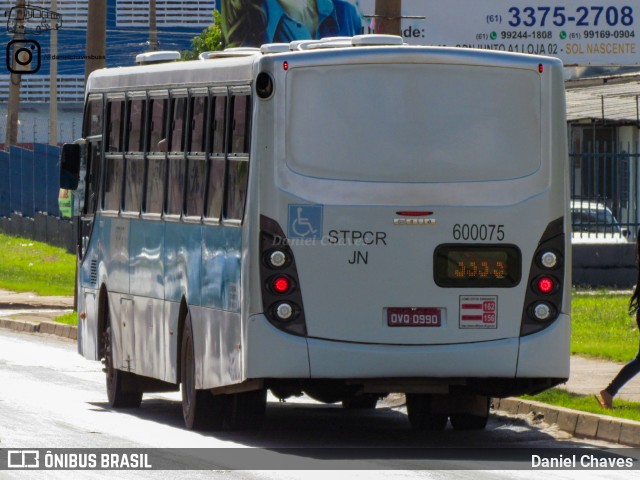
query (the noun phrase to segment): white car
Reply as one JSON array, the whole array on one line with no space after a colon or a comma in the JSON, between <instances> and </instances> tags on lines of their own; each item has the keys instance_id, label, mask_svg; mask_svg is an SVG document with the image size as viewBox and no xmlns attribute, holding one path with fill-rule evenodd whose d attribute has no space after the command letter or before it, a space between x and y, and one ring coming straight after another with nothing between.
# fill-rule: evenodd
<instances>
[{"instance_id":1,"label":"white car","mask_svg":"<svg viewBox=\"0 0 640 480\"><path fill-rule=\"evenodd\" d=\"M628 231L621 227L619 223L609 208L601 203L582 200L572 200L570 206L571 206L572 232L572 244L591 243L628 243Z\"/></svg>"}]
</instances>

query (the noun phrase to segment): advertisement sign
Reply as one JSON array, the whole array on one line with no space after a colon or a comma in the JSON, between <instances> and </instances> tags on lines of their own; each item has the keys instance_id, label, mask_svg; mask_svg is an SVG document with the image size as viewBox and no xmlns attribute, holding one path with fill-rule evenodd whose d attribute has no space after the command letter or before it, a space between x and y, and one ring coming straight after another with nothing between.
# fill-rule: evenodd
<instances>
[{"instance_id":1,"label":"advertisement sign","mask_svg":"<svg viewBox=\"0 0 640 480\"><path fill-rule=\"evenodd\" d=\"M555 56L562 59L565 65L635 65L640 63L640 3L627 0L540 0L536 1L526 0L403 0L403 15L423 15L424 19L403 20L403 35L408 43L476 48Z\"/></svg>"},{"instance_id":2,"label":"advertisement sign","mask_svg":"<svg viewBox=\"0 0 640 480\"><path fill-rule=\"evenodd\" d=\"M640 3L627 0L473 0L402 0L402 35L407 43L414 45L452 46L554 56L562 59L565 65L635 65L640 63L640 19ZM305 2L290 0L261 0L253 2L220 0L223 27L227 46L258 46L264 43L280 42L375 32L375 0L312 0Z\"/></svg>"}]
</instances>

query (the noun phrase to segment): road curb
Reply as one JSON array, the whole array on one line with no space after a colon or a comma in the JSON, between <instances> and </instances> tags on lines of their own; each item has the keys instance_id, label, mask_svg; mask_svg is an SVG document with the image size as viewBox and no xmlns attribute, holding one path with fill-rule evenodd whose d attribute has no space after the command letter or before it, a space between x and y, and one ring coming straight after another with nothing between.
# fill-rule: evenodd
<instances>
[{"instance_id":1,"label":"road curb","mask_svg":"<svg viewBox=\"0 0 640 480\"><path fill-rule=\"evenodd\" d=\"M52 321L37 321L21 319L0 318L0 328L4 328L20 332L35 333L48 334L72 340L77 340L77 327Z\"/></svg>"},{"instance_id":2,"label":"road curb","mask_svg":"<svg viewBox=\"0 0 640 480\"><path fill-rule=\"evenodd\" d=\"M550 405L544 403L513 398L493 399L493 406L495 410L514 415L529 415L550 425L555 425L559 429L576 437L600 440L633 447L640 447L640 422L616 418L604 415L593 414Z\"/></svg>"}]
</instances>

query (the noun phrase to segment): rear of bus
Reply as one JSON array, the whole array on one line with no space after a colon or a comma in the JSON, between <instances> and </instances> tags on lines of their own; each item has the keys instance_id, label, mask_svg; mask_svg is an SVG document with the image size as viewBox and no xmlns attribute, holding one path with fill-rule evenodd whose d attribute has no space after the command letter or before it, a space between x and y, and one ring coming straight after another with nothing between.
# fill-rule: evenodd
<instances>
[{"instance_id":1,"label":"rear of bus","mask_svg":"<svg viewBox=\"0 0 640 480\"><path fill-rule=\"evenodd\" d=\"M258 64L253 146L249 208L252 269L250 309L245 336L245 375L268 380L270 386L299 384L306 392L321 392L315 397L339 399L330 390L354 385L366 392L446 392L453 388L482 395L500 397L544 390L569 378L570 259L567 210L567 161L564 93L561 61L551 58L456 49L400 46L364 46L281 53L263 57Z\"/></svg>"}]
</instances>

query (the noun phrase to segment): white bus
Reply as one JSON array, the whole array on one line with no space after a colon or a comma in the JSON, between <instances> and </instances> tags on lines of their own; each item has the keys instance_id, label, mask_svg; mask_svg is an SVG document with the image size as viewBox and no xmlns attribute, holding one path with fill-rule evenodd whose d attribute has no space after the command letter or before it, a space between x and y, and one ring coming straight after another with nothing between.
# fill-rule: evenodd
<instances>
[{"instance_id":1,"label":"white bus","mask_svg":"<svg viewBox=\"0 0 640 480\"><path fill-rule=\"evenodd\" d=\"M148 64L93 72L87 83L84 138L62 150L63 186L83 186L79 243L79 351L84 357L106 363L108 399L112 407L136 407L145 392L181 389L186 427L257 428L264 417L267 391L281 399L304 393L320 402L342 402L346 408L373 408L377 400L392 391L406 394L409 421L415 429L439 430L450 420L455 429L484 429L489 411L489 398L538 392L565 381L569 373L570 303L570 265L565 108L561 61L552 58L464 49L406 46L398 36L359 36L351 38L266 45L259 49L204 54L199 61ZM155 62L168 54L147 54L146 61Z\"/></svg>"}]
</instances>

